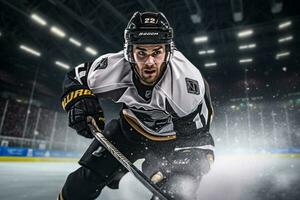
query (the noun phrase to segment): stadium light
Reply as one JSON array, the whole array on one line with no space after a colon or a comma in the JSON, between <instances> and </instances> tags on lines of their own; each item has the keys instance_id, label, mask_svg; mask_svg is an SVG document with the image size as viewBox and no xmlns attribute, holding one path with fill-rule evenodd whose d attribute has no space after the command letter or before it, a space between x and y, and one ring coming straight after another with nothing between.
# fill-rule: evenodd
<instances>
[{"instance_id":1,"label":"stadium light","mask_svg":"<svg viewBox=\"0 0 300 200\"><path fill-rule=\"evenodd\" d=\"M213 49L211 49L206 51L208 52L206 53L210 54L215 53L215 50Z\"/></svg>"},{"instance_id":2,"label":"stadium light","mask_svg":"<svg viewBox=\"0 0 300 200\"><path fill-rule=\"evenodd\" d=\"M55 61L55 64L65 69L70 69L70 66L60 61Z\"/></svg>"},{"instance_id":3,"label":"stadium light","mask_svg":"<svg viewBox=\"0 0 300 200\"><path fill-rule=\"evenodd\" d=\"M43 26L46 26L47 24L46 20L45 20L41 17L34 13L32 14L30 15L32 16L30 16L32 20L33 20L39 24Z\"/></svg>"},{"instance_id":4,"label":"stadium light","mask_svg":"<svg viewBox=\"0 0 300 200\"><path fill-rule=\"evenodd\" d=\"M281 52L277 54L276 55L276 59L280 59L281 57L285 57L290 55L290 52L288 51L284 52Z\"/></svg>"},{"instance_id":5,"label":"stadium light","mask_svg":"<svg viewBox=\"0 0 300 200\"><path fill-rule=\"evenodd\" d=\"M203 43L208 41L208 37L206 36L198 36L200 37L195 37L193 41L195 42L193 43Z\"/></svg>"},{"instance_id":6,"label":"stadium light","mask_svg":"<svg viewBox=\"0 0 300 200\"><path fill-rule=\"evenodd\" d=\"M205 65L203 66L208 67L212 67L217 66L217 63L216 62L212 62L210 63L205 63Z\"/></svg>"},{"instance_id":7,"label":"stadium light","mask_svg":"<svg viewBox=\"0 0 300 200\"><path fill-rule=\"evenodd\" d=\"M62 31L62 30L55 26L52 26L50 30L52 33L62 38L64 38L66 36L65 32Z\"/></svg>"},{"instance_id":8,"label":"stadium light","mask_svg":"<svg viewBox=\"0 0 300 200\"><path fill-rule=\"evenodd\" d=\"M239 46L240 51L241 50L255 48L256 46L256 44L254 43L250 43L252 44L243 45Z\"/></svg>"},{"instance_id":9,"label":"stadium light","mask_svg":"<svg viewBox=\"0 0 300 200\"><path fill-rule=\"evenodd\" d=\"M277 14L281 12L283 7L283 0L273 0L269 1L270 3L271 8L271 12L274 14Z\"/></svg>"},{"instance_id":10,"label":"stadium light","mask_svg":"<svg viewBox=\"0 0 300 200\"><path fill-rule=\"evenodd\" d=\"M86 47L85 50L87 52L92 55L97 55L98 53L96 50L90 47Z\"/></svg>"},{"instance_id":11,"label":"stadium light","mask_svg":"<svg viewBox=\"0 0 300 200\"><path fill-rule=\"evenodd\" d=\"M249 58L245 59L241 59L240 58L239 63L248 63L253 61L253 59L252 58Z\"/></svg>"},{"instance_id":12,"label":"stadium light","mask_svg":"<svg viewBox=\"0 0 300 200\"><path fill-rule=\"evenodd\" d=\"M246 30L238 32L238 37L242 38L247 37L253 34L253 30L249 29L250 30Z\"/></svg>"},{"instance_id":13,"label":"stadium light","mask_svg":"<svg viewBox=\"0 0 300 200\"><path fill-rule=\"evenodd\" d=\"M197 53L200 55L211 54L215 53L215 50L213 49L209 49L211 50L201 50Z\"/></svg>"},{"instance_id":14,"label":"stadium light","mask_svg":"<svg viewBox=\"0 0 300 200\"><path fill-rule=\"evenodd\" d=\"M79 47L82 45L79 41L71 37L69 38L69 42Z\"/></svg>"},{"instance_id":15,"label":"stadium light","mask_svg":"<svg viewBox=\"0 0 300 200\"><path fill-rule=\"evenodd\" d=\"M288 37L279 38L278 41L280 43L286 42L292 40L293 38L293 36L286 36Z\"/></svg>"},{"instance_id":16,"label":"stadium light","mask_svg":"<svg viewBox=\"0 0 300 200\"><path fill-rule=\"evenodd\" d=\"M231 0L231 5L232 15L235 22L239 22L243 20L244 15L243 8L243 0Z\"/></svg>"},{"instance_id":17,"label":"stadium light","mask_svg":"<svg viewBox=\"0 0 300 200\"><path fill-rule=\"evenodd\" d=\"M19 47L21 47L19 48L31 54L39 57L40 55L41 57L41 53L36 50L33 49L29 47L24 45L20 45Z\"/></svg>"},{"instance_id":18,"label":"stadium light","mask_svg":"<svg viewBox=\"0 0 300 200\"><path fill-rule=\"evenodd\" d=\"M285 21L287 22L280 23L278 26L279 29L283 29L288 27L293 23L290 21Z\"/></svg>"}]
</instances>

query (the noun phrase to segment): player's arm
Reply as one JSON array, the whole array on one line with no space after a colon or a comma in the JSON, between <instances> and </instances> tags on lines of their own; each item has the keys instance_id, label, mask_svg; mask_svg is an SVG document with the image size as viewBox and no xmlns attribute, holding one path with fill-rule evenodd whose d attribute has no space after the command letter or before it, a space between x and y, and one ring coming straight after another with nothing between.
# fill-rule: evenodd
<instances>
[{"instance_id":1,"label":"player's arm","mask_svg":"<svg viewBox=\"0 0 300 200\"><path fill-rule=\"evenodd\" d=\"M189 114L183 117L174 120L174 127L177 134L177 140L176 147L173 152L172 161L174 170L178 169L187 168L186 171L190 171L197 174L198 173L193 170L197 169L201 174L205 174L209 171L210 167L214 160L214 141L210 133L210 126L213 115L213 109L211 101L209 87L208 83L204 79L204 89L205 89L202 101L199 104L196 110Z\"/></svg>"},{"instance_id":2,"label":"player's arm","mask_svg":"<svg viewBox=\"0 0 300 200\"><path fill-rule=\"evenodd\" d=\"M194 111L187 115L186 116L174 118L173 122L176 135L175 147L168 157L168 159L160 165L160 169L151 176L151 180L155 183L159 183L164 179L177 173L186 174L191 176L195 178L200 177L209 171L212 164L214 160L214 141L209 131L211 122L213 115L213 109L212 105L209 91L209 87L206 81L204 81L204 91L202 100Z\"/></svg>"},{"instance_id":3,"label":"player's arm","mask_svg":"<svg viewBox=\"0 0 300 200\"><path fill-rule=\"evenodd\" d=\"M213 139L210 133L210 126L213 116L213 109L211 101L209 87L208 83L204 79L204 90L202 99L195 110L187 115L182 117L174 118L173 122L175 131L178 138L184 145L192 147L204 149L213 149L214 143Z\"/></svg>"},{"instance_id":4,"label":"player's arm","mask_svg":"<svg viewBox=\"0 0 300 200\"><path fill-rule=\"evenodd\" d=\"M78 134L88 138L92 138L93 137L87 125L86 118L88 116L92 116L96 119L99 128L104 129L104 118L103 113L97 98L92 92L88 86L87 81L87 76L89 71L91 67L91 63L85 63L80 65L79 65L66 74L65 79L63 83L63 94L61 100L61 104L64 110L68 112L68 121L70 127L76 130Z\"/></svg>"}]
</instances>

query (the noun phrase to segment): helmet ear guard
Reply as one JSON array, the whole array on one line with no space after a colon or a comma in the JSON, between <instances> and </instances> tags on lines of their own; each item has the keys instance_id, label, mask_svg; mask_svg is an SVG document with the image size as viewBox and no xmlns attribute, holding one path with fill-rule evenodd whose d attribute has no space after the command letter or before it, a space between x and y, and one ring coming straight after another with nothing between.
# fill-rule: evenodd
<instances>
[{"instance_id":1,"label":"helmet ear guard","mask_svg":"<svg viewBox=\"0 0 300 200\"><path fill-rule=\"evenodd\" d=\"M165 62L167 63L171 57L174 51L175 47L173 40L173 29L171 28L169 23L165 16L160 12L157 13L153 12L143 12L145 13L136 12L132 17L129 22L124 32L124 37L125 41L124 46L124 56L127 61L134 64L133 49L133 45L138 44L166 44L166 50L167 54Z\"/></svg>"}]
</instances>

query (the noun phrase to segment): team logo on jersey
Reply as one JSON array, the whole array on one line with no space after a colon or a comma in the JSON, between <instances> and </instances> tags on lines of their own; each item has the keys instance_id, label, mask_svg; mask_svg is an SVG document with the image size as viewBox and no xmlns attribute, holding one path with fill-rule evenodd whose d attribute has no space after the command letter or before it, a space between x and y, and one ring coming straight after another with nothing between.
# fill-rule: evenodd
<instances>
[{"instance_id":1,"label":"team logo on jersey","mask_svg":"<svg viewBox=\"0 0 300 200\"><path fill-rule=\"evenodd\" d=\"M147 90L145 93L145 97L148 98L150 98L152 94L152 91L151 90Z\"/></svg>"},{"instance_id":2,"label":"team logo on jersey","mask_svg":"<svg viewBox=\"0 0 300 200\"><path fill-rule=\"evenodd\" d=\"M106 57L107 58L102 58L98 64L98 66L93 70L101 69L105 69L107 67L108 63L108 58Z\"/></svg>"},{"instance_id":3,"label":"team logo on jersey","mask_svg":"<svg viewBox=\"0 0 300 200\"><path fill-rule=\"evenodd\" d=\"M188 93L199 95L200 93L200 91L198 81L192 79L186 78L185 77L187 88Z\"/></svg>"}]
</instances>

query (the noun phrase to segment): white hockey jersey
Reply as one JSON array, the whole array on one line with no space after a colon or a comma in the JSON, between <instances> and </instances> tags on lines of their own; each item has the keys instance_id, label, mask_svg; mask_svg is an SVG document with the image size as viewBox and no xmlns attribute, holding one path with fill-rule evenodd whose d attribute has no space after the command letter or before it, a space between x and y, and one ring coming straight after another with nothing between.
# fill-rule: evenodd
<instances>
[{"instance_id":1,"label":"white hockey jersey","mask_svg":"<svg viewBox=\"0 0 300 200\"><path fill-rule=\"evenodd\" d=\"M200 111L193 116L192 122L198 130L210 123L210 115L208 107L204 97L205 91L205 85L201 74L197 68L180 52L175 50L165 71L158 83L154 86L153 90L146 93L151 96L150 100L146 100L139 95L136 87L133 81L134 72L132 71L130 63L126 61L122 51L117 53L104 55L95 60L91 66L87 75L87 85L98 98L108 98L112 99L117 103L123 103L127 107L122 111L125 118L131 126L146 137L152 140L159 141L171 140L176 138L176 132L174 129L174 118L182 118L198 110ZM78 69L82 66L78 66L76 75L79 81L81 76L86 76L86 74L81 74Z\"/></svg>"}]
</instances>

